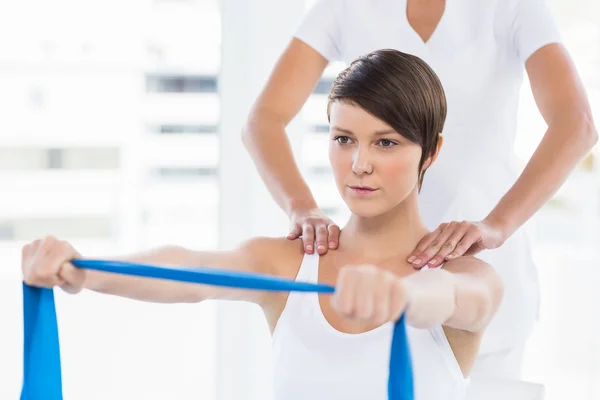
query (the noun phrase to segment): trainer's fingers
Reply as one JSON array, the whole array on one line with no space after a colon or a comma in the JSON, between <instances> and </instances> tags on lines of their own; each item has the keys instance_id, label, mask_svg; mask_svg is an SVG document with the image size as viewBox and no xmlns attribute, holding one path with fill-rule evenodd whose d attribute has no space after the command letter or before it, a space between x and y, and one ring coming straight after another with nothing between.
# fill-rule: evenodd
<instances>
[{"instance_id":1,"label":"trainer's fingers","mask_svg":"<svg viewBox=\"0 0 600 400\"><path fill-rule=\"evenodd\" d=\"M327 244L328 240L328 237L329 233L326 225L322 224L318 224L317 227L316 232L317 252L321 255L326 253L328 248Z\"/></svg>"},{"instance_id":2,"label":"trainer's fingers","mask_svg":"<svg viewBox=\"0 0 600 400\"><path fill-rule=\"evenodd\" d=\"M431 266L435 265L436 261L434 257L442 248L442 246L445 242L450 236L457 225L455 222L448 224L443 224L435 231L441 230L441 232L436 236L434 240L429 243L427 247L422 253L421 257L419 257L421 261L420 263L412 262L416 267L421 268L428 264Z\"/></svg>"},{"instance_id":3,"label":"trainer's fingers","mask_svg":"<svg viewBox=\"0 0 600 400\"><path fill-rule=\"evenodd\" d=\"M452 236L460 227L459 223L453 222L446 226L446 227L442 232L429 246L424 252L424 256L422 260L423 265L427 264L431 267L436 267L442 263L444 257L439 254L447 251L444 256L452 251L458 240L454 244L451 249L447 249L448 241Z\"/></svg>"},{"instance_id":4,"label":"trainer's fingers","mask_svg":"<svg viewBox=\"0 0 600 400\"><path fill-rule=\"evenodd\" d=\"M469 249L475 244L481 241L481 233L478 227L471 227L463 237L457 245L455 249L449 256L451 258L456 258L468 253Z\"/></svg>"},{"instance_id":5,"label":"trainer's fingers","mask_svg":"<svg viewBox=\"0 0 600 400\"><path fill-rule=\"evenodd\" d=\"M329 248L332 249L336 249L339 245L340 227L335 224L331 224L328 226L329 238Z\"/></svg>"},{"instance_id":6,"label":"trainer's fingers","mask_svg":"<svg viewBox=\"0 0 600 400\"><path fill-rule=\"evenodd\" d=\"M446 241L442 247L442 248L435 257L436 261L436 265L433 266L436 267L442 264L444 260L448 260L452 258L451 253L455 251L456 247L460 242L466 234L469 228L468 224L462 222L459 226Z\"/></svg>"},{"instance_id":7,"label":"trainer's fingers","mask_svg":"<svg viewBox=\"0 0 600 400\"><path fill-rule=\"evenodd\" d=\"M315 234L313 225L309 224L304 224L303 227L302 238L304 249L307 254L313 254L315 239Z\"/></svg>"},{"instance_id":8,"label":"trainer's fingers","mask_svg":"<svg viewBox=\"0 0 600 400\"><path fill-rule=\"evenodd\" d=\"M441 225L434 231L424 236L418 244L416 249L410 254L407 260L410 263L416 268L420 268L425 256L424 252L428 247L442 232L443 229Z\"/></svg>"},{"instance_id":9,"label":"trainer's fingers","mask_svg":"<svg viewBox=\"0 0 600 400\"><path fill-rule=\"evenodd\" d=\"M300 224L296 223L290 232L287 237L287 239L293 240L298 238L301 236L302 232L302 228Z\"/></svg>"}]
</instances>

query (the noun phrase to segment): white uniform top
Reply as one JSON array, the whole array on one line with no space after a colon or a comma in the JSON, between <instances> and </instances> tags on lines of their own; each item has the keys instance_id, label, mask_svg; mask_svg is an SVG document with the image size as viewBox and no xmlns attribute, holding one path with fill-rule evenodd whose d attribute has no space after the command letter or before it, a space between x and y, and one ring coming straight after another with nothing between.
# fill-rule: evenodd
<instances>
[{"instance_id":1,"label":"white uniform top","mask_svg":"<svg viewBox=\"0 0 600 400\"><path fill-rule=\"evenodd\" d=\"M330 61L339 60L347 64L361 55L381 48L392 48L421 57L434 69L443 83L448 103L448 114L444 131L445 142L437 161L426 173L420 199L420 208L427 227L433 230L441 223L456 220L479 220L485 218L518 177L514 152L518 100L526 59L542 46L561 40L558 31L544 0L447 0L445 13L431 38L425 43L409 24L406 13L407 0L317 0L297 30L296 37L308 44ZM531 256L530 244L524 231L518 231L499 249L482 253L478 256L495 267L505 282L505 297L501 307L484 337L481 353L503 350L523 342L530 332L537 315L539 298L537 272Z\"/></svg>"},{"instance_id":2,"label":"white uniform top","mask_svg":"<svg viewBox=\"0 0 600 400\"><path fill-rule=\"evenodd\" d=\"M393 324L389 323L362 334L349 334L338 331L329 324L322 312L319 302L319 294L292 292L289 296L286 305L273 333L275 400L331 400L335 399L354 400L387 400L388 377ZM415 400L464 400L469 381L463 374L441 326L428 330L407 326L414 378ZM305 254L296 279L303 282L318 282L319 254Z\"/></svg>"}]
</instances>

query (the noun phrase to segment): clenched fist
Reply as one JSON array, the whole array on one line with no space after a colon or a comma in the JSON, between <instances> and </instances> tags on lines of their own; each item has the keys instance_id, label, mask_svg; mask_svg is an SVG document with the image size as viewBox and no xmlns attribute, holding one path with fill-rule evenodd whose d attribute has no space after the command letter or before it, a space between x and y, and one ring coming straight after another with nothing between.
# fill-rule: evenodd
<instances>
[{"instance_id":1,"label":"clenched fist","mask_svg":"<svg viewBox=\"0 0 600 400\"><path fill-rule=\"evenodd\" d=\"M26 284L37 287L52 288L55 286L59 286L68 293L74 294L80 292L85 281L85 271L74 267L70 262L71 259L80 258L80 254L68 243L50 236L44 239L35 241L24 246L22 250L22 267L23 279Z\"/></svg>"},{"instance_id":2,"label":"clenched fist","mask_svg":"<svg viewBox=\"0 0 600 400\"><path fill-rule=\"evenodd\" d=\"M407 306L409 297L409 285L391 272L369 265L364 266L351 266L345 267L340 270L336 286L336 290L332 298L332 308L344 317L379 326L387 322L399 320Z\"/></svg>"}]
</instances>

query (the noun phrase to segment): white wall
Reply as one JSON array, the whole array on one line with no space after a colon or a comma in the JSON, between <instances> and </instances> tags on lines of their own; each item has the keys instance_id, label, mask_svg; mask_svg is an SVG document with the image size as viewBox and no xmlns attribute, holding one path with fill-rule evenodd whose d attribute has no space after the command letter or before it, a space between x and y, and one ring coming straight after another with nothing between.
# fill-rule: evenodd
<instances>
[{"instance_id":1,"label":"white wall","mask_svg":"<svg viewBox=\"0 0 600 400\"><path fill-rule=\"evenodd\" d=\"M288 220L268 194L240 140L241 129L252 103L257 96L276 60L293 33L293 29L304 10L304 3L300 0L261 0L249 2L241 2L237 0L222 0L223 49L220 88L222 115L220 130L221 150L220 157L220 247L229 248L251 237L260 235L285 236ZM219 307L218 354L218 400L256 399L264 400L272 397L270 350L270 337L263 315L257 307L247 304L221 303ZM298 124L293 124L288 131L297 149L300 130Z\"/></svg>"}]
</instances>

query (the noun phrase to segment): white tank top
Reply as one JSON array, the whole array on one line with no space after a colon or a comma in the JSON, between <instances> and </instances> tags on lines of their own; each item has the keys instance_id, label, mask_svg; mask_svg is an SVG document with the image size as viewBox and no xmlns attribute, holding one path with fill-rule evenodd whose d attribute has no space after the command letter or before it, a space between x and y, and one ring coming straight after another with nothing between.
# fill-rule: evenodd
<instances>
[{"instance_id":1,"label":"white tank top","mask_svg":"<svg viewBox=\"0 0 600 400\"><path fill-rule=\"evenodd\" d=\"M287 302L274 331L273 341L275 400L331 400L335 399L356 400L387 400L387 389L389 361L393 324L389 323L362 334L349 334L338 331L329 324L321 310L318 293L289 293ZM407 327L413 364L415 382L415 400L455 400L464 399L469 379L464 377L441 326L426 330ZM316 283L318 279L319 254L304 255L296 280Z\"/></svg>"}]
</instances>

